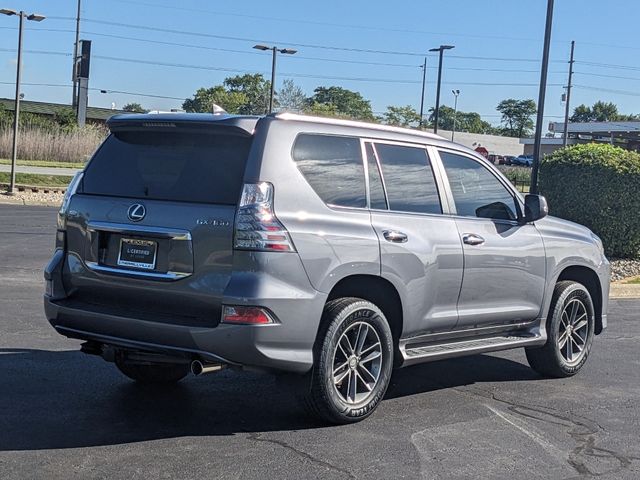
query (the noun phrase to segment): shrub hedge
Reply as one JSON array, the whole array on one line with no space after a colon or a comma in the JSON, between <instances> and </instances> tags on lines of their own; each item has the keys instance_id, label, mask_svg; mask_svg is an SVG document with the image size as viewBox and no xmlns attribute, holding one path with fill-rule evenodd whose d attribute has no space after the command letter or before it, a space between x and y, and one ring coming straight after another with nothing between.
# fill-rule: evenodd
<instances>
[{"instance_id":1,"label":"shrub hedge","mask_svg":"<svg viewBox=\"0 0 640 480\"><path fill-rule=\"evenodd\" d=\"M588 227L602 239L608 256L616 258L636 258L640 256L640 154L605 144L584 144L561 149L545 157L540 167L539 178L540 191L548 200L551 214L582 224Z\"/></svg>"}]
</instances>

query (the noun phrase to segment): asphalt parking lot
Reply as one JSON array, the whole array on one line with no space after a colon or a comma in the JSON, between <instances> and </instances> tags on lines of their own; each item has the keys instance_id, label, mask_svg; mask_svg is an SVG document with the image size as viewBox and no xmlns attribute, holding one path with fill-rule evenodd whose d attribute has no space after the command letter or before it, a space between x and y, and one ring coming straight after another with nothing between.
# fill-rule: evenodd
<instances>
[{"instance_id":1,"label":"asphalt parking lot","mask_svg":"<svg viewBox=\"0 0 640 480\"><path fill-rule=\"evenodd\" d=\"M610 307L610 328L595 340L590 360L578 377L562 380L542 379L527 367L523 350L436 362L395 372L387 397L373 417L360 424L327 428L308 417L296 403L291 392L267 375L229 371L187 380L168 390L138 387L120 374L110 363L78 353L79 342L63 338L52 330L42 315L42 269L51 251L54 238L55 208L0 205L0 479L136 478L299 478L528 478L640 478L640 300L614 300Z\"/></svg>"}]
</instances>

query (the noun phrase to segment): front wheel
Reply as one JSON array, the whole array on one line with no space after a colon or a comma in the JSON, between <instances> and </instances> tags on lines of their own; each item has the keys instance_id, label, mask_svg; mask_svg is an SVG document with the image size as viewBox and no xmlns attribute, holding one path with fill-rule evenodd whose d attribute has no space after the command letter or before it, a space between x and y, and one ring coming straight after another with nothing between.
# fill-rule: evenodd
<instances>
[{"instance_id":1,"label":"front wheel","mask_svg":"<svg viewBox=\"0 0 640 480\"><path fill-rule=\"evenodd\" d=\"M556 284L547 322L547 343L541 348L525 348L528 362L535 371L545 376L556 377L568 377L576 374L586 362L592 344L594 332L594 309L591 297L587 289L581 284L571 281L561 281Z\"/></svg>"},{"instance_id":2,"label":"front wheel","mask_svg":"<svg viewBox=\"0 0 640 480\"><path fill-rule=\"evenodd\" d=\"M393 363L393 341L389 325L382 311L372 303L358 298L341 298L330 302L325 306L321 327L315 350L315 361L311 376L311 388L307 397L307 404L315 415L329 422L339 424L353 423L362 420L372 414L382 399L389 384Z\"/></svg>"}]
</instances>

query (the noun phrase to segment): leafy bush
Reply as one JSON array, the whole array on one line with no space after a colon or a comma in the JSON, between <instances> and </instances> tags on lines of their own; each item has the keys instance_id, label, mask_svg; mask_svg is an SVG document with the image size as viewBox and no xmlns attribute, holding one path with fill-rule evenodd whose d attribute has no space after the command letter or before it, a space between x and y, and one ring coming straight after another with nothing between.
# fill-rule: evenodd
<instances>
[{"instance_id":1,"label":"leafy bush","mask_svg":"<svg viewBox=\"0 0 640 480\"><path fill-rule=\"evenodd\" d=\"M547 197L551 214L585 225L594 231L603 241L607 254L613 257L632 258L640 256L640 154L605 144L585 144L559 150L544 158L540 170L540 192Z\"/></svg>"}]
</instances>

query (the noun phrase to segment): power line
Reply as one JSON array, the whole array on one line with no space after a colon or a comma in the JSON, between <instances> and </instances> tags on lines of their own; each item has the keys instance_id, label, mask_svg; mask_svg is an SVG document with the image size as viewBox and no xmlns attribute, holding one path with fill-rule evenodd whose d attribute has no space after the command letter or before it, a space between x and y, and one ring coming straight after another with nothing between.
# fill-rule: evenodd
<instances>
[{"instance_id":1,"label":"power line","mask_svg":"<svg viewBox=\"0 0 640 480\"><path fill-rule=\"evenodd\" d=\"M600 74L594 73L578 72L574 72L574 74L578 74L581 75L599 77L604 78L623 79L625 80L640 81L640 77L631 77L614 75Z\"/></svg>"},{"instance_id":2,"label":"power line","mask_svg":"<svg viewBox=\"0 0 640 480\"><path fill-rule=\"evenodd\" d=\"M574 85L574 87L587 90L597 91L616 94L640 97L640 92L635 91L635 92L623 90L610 89L590 86L582 85Z\"/></svg>"},{"instance_id":3,"label":"power line","mask_svg":"<svg viewBox=\"0 0 640 480\"><path fill-rule=\"evenodd\" d=\"M636 66L623 65L615 64L600 63L594 62L576 61L575 63L577 64L604 68L617 69L640 71L640 67Z\"/></svg>"}]
</instances>

